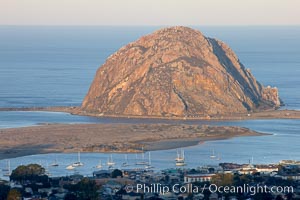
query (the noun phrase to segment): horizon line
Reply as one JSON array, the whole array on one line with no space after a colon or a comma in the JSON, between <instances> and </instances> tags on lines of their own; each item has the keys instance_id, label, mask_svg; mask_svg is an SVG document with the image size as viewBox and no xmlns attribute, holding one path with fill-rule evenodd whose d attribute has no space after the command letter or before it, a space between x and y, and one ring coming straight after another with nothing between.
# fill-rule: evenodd
<instances>
[{"instance_id":1,"label":"horizon line","mask_svg":"<svg viewBox=\"0 0 300 200\"><path fill-rule=\"evenodd\" d=\"M168 25L100 25L102 24L96 25L98 24L92 25L88 25L80 24L76 25L66 24L0 24L0 26L45 26L52 27L50 26L71 27L79 26L88 27L132 27L171 27L176 26L193 27L197 26L208 27L295 27L300 26L300 24L289 24L291 25L285 24L281 24L275 25L269 24L265 25L257 24L243 25L239 24L233 25L235 24L229 25L216 25L218 24L212 25Z\"/></svg>"}]
</instances>

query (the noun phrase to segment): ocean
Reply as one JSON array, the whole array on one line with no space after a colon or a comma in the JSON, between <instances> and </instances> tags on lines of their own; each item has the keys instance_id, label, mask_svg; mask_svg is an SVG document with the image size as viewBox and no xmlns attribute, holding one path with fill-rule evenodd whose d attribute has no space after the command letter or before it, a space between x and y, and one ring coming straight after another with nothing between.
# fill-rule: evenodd
<instances>
[{"instance_id":1,"label":"ocean","mask_svg":"<svg viewBox=\"0 0 300 200\"><path fill-rule=\"evenodd\" d=\"M107 57L124 45L161 27L134 27L60 26L0 26L0 107L66 106L76 106L80 105L92 81L98 67L105 62ZM192 27L200 30L207 36L217 38L225 42L234 50L245 67L250 69L260 83L279 88L279 94L286 105L281 109L300 109L300 49L300 26L272 26L268 27L252 26L242 26L240 27ZM252 120L250 121L216 122L190 122L200 124L207 123L221 125L238 125L273 134L269 136L236 138L209 142L196 146L185 148L188 163L189 167L212 163L209 157L212 149L221 154L222 161L235 162L247 162L252 156L257 163L277 162L282 159L300 159L300 146L298 145L300 128L300 120ZM139 120L99 118L70 115L66 113L34 112L0 112L0 128L5 128L27 126L46 122L59 123L106 123L110 122L137 123L158 123L158 120ZM74 158L74 154L52 154L48 155L37 155L11 159L12 167L16 166L21 163L40 162L47 162L55 157L68 161ZM174 167L174 158L177 150L166 150L151 153L153 162L159 168ZM88 164L85 173L90 173L90 168L97 163L99 159L107 159L107 154L82 154L82 158ZM4 168L7 162L3 159L0 163L0 168ZM115 154L115 159L123 159L123 154ZM67 173L63 168L55 174ZM178 123L176 122L162 121L166 123Z\"/></svg>"},{"instance_id":2,"label":"ocean","mask_svg":"<svg viewBox=\"0 0 300 200\"><path fill-rule=\"evenodd\" d=\"M80 105L99 66L104 63L107 57L124 45L137 39L143 35L150 33L160 27L87 27L25 26L0 26L0 107L19 107L65 105ZM300 92L298 88L300 81L300 27L193 27L200 30L207 36L217 38L227 43L236 53L244 65L249 68L258 80L265 85L269 85L278 87L283 100L290 109L300 109L299 100Z\"/></svg>"}]
</instances>

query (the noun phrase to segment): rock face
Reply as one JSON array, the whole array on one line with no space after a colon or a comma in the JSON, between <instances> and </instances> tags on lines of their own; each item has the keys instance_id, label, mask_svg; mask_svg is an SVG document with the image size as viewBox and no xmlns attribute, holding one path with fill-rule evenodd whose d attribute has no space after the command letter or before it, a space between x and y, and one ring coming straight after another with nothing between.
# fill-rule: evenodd
<instances>
[{"instance_id":1,"label":"rock face","mask_svg":"<svg viewBox=\"0 0 300 200\"><path fill-rule=\"evenodd\" d=\"M280 101L277 89L263 86L256 80L249 70L242 65L233 51L224 43L216 39L205 37L201 32L185 27L171 27L157 31L123 47L107 59L105 63L99 68L88 92L82 104L82 109L87 112L112 115L173 116L202 116L225 115L280 107Z\"/></svg>"}]
</instances>

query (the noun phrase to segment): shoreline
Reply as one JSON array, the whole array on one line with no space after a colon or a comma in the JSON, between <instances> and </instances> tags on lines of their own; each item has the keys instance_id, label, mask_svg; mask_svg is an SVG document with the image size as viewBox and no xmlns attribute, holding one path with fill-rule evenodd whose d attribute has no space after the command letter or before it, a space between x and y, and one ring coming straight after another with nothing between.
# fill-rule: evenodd
<instances>
[{"instance_id":1,"label":"shoreline","mask_svg":"<svg viewBox=\"0 0 300 200\"><path fill-rule=\"evenodd\" d=\"M35 107L13 108L0 108L0 112L3 111L26 111L30 112L30 111L53 112L63 112L68 113L73 115L84 116L96 117L101 118L116 118L125 119L150 119L173 120L190 120L197 121L195 120L210 121L230 121L243 120L266 119L300 119L300 110L268 110L256 112L246 113L241 113L229 115L203 116L190 116L184 117L174 116L170 117L166 116L167 117L159 116L144 116L122 115L110 115L106 114L90 113L80 110L80 107L74 106L52 106L48 107Z\"/></svg>"},{"instance_id":2,"label":"shoreline","mask_svg":"<svg viewBox=\"0 0 300 200\"><path fill-rule=\"evenodd\" d=\"M213 126L202 125L210 132L214 129L219 129L211 135L194 135L190 133L199 126L185 124L185 121L229 121L244 120L267 119L300 119L300 111L294 110L272 110L247 114L238 114L227 116L193 117L173 117L139 116L127 116L105 115L86 113L80 110L80 107L71 106L58 106L54 107L39 107L17 108L0 108L0 111L18 111L61 112L68 113L73 115L97 117L101 118L138 119L176 120L181 124L169 124L162 121L154 124L141 124L137 123L127 124L114 123L100 124L73 124L45 123L23 127L15 128L6 128L0 129L0 136L4 141L0 142L0 160L4 159L29 155L51 153L71 153L79 151L86 152L113 153L130 153L141 152L142 147L147 151L151 151L173 149L194 146L207 141L229 139L235 137L270 135L246 129L243 133L239 132L233 133L237 130L241 131L246 128L237 127ZM94 130L97 128L107 130L109 134L99 133L104 141L93 141L92 137L98 137ZM177 128L175 135L170 134L168 128L178 126L190 126L191 132ZM44 136L56 132L60 134L55 133L54 137L61 138L55 141L51 138ZM227 130L227 134L217 134L218 131L221 132L228 128L232 130ZM82 137L82 133L88 134L87 138ZM156 130L147 130L150 126ZM144 137L146 131L150 137ZM14 137L7 137L7 133L14 136ZM143 136L137 135L138 131ZM132 131L137 128L137 132ZM201 133L205 133L204 128ZM10 138L10 143L6 139ZM90 141L85 141L88 137ZM156 128L161 126L165 128ZM11 141L12 139L17 141Z\"/></svg>"},{"instance_id":3,"label":"shoreline","mask_svg":"<svg viewBox=\"0 0 300 200\"><path fill-rule=\"evenodd\" d=\"M173 149L197 145L207 141L227 139L235 137L270 135L261 133L245 128L230 126L217 126L177 124L178 125L170 124L49 124L45 125L18 128L0 129L0 160L4 159L29 155L49 153L68 153L81 151L82 152L117 153L131 153L142 152L142 149L149 151Z\"/></svg>"}]
</instances>

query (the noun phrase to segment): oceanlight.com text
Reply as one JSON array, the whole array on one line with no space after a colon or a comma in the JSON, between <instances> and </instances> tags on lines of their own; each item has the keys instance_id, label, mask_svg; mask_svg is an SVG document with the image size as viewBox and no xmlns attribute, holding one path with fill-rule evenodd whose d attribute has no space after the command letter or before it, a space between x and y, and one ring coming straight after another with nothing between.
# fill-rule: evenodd
<instances>
[{"instance_id":1,"label":"oceanlight.com text","mask_svg":"<svg viewBox=\"0 0 300 200\"><path fill-rule=\"evenodd\" d=\"M239 186L219 186L215 184L205 184L201 187L191 184L184 185L176 184L169 186L158 183L156 184L143 184L131 185L127 185L125 189L128 192L136 191L138 193L157 193L163 195L170 192L177 193L190 193L195 194L204 193L205 189L212 193L229 194L247 193L251 195L255 195L259 193L293 193L295 189L291 186L276 186L256 185L252 185L246 184Z\"/></svg>"}]
</instances>

